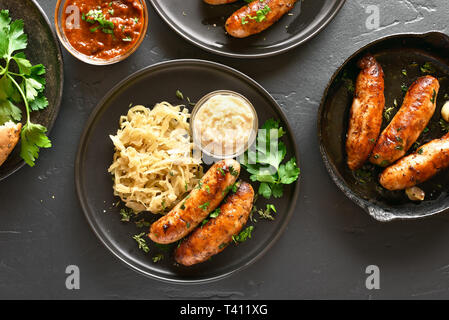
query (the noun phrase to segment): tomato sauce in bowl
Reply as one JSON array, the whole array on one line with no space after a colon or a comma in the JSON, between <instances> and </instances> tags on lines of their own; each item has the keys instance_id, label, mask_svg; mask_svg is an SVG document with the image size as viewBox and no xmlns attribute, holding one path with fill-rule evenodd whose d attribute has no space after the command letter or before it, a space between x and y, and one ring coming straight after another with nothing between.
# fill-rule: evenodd
<instances>
[{"instance_id":1,"label":"tomato sauce in bowl","mask_svg":"<svg viewBox=\"0 0 449 320\"><path fill-rule=\"evenodd\" d=\"M74 50L92 60L112 61L117 62L122 60L131 54L138 46L143 39L147 25L147 16L145 0L66 0L62 8L61 17L62 24L59 26L64 34L64 38Z\"/></svg>"}]
</instances>

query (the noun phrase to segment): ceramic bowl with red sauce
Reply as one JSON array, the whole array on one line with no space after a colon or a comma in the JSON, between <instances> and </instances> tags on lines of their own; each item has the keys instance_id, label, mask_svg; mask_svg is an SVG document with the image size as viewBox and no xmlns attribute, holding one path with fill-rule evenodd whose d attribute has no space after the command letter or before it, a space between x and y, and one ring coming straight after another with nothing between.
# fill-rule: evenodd
<instances>
[{"instance_id":1,"label":"ceramic bowl with red sauce","mask_svg":"<svg viewBox=\"0 0 449 320\"><path fill-rule=\"evenodd\" d=\"M84 62L95 65L106 65L120 62L128 57L137 50L145 36L148 24L148 10L145 0L58 0L55 13L55 20L56 30L60 40L66 49L74 56Z\"/></svg>"}]
</instances>

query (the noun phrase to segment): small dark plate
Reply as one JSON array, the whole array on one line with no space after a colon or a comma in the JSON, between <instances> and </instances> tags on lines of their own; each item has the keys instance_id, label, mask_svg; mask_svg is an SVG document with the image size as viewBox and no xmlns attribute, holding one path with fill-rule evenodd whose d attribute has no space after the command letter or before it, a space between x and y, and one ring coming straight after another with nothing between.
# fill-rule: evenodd
<instances>
[{"instance_id":1,"label":"small dark plate","mask_svg":"<svg viewBox=\"0 0 449 320\"><path fill-rule=\"evenodd\" d=\"M244 39L236 39L226 34L224 26L226 20L235 11L245 5L245 1L239 1L235 3L215 6L206 4L201 0L168 1L164 0L150 0L156 10L171 28L187 40L201 48L217 54L238 58L255 58L266 57L282 53L301 44L315 36L330 22L344 4L345 0L306 1L299 0L296 4L290 15L286 15L268 29L261 33Z\"/></svg>"},{"instance_id":2,"label":"small dark plate","mask_svg":"<svg viewBox=\"0 0 449 320\"><path fill-rule=\"evenodd\" d=\"M449 208L449 170L442 172L430 180L419 186L426 192L426 200L421 202L413 202L408 199L404 191L396 191L392 192L382 188L378 182L378 176L383 170L368 164L362 171L353 172L347 167L346 162L345 142L348 125L349 111L352 104L353 94L347 89L352 87L359 72L356 65L357 61L368 52L374 55L383 68L385 75L385 88L386 108L393 107L396 99L397 106L391 116L400 108L405 94L403 90L419 77L426 74L430 74L438 78L441 86L437 99L437 107L435 113L428 126L429 130L421 135L417 142L423 144L445 135L439 123L441 116L441 109L449 94L449 36L436 32L431 32L426 34L402 34L390 36L376 41L359 50L348 59L337 71L333 76L325 92L318 114L318 132L320 143L320 148L325 165L335 183L346 195L376 219L380 221L390 221L396 219L407 219L420 218L442 212ZM435 68L434 72L428 73L422 72L421 68L425 63L429 63ZM388 122L384 119L382 130ZM416 147L412 148L409 153L414 152Z\"/></svg>"},{"instance_id":3,"label":"small dark plate","mask_svg":"<svg viewBox=\"0 0 449 320\"><path fill-rule=\"evenodd\" d=\"M223 278L251 264L263 255L277 240L286 226L294 210L299 191L299 182L285 187L283 198L270 200L277 208L276 220L272 221L258 219L251 239L237 246L231 245L207 262L189 268L176 265L173 256L174 244L167 252L156 246L148 239L150 251L147 255L139 248L131 236L143 232L148 232L148 227L138 229L134 223L123 223L119 214L121 206L113 206L119 199L113 196L112 176L106 171L112 162L114 148L109 136L117 133L119 117L127 113L130 103L152 107L158 102L167 101L173 104L188 103L178 99L175 94L178 89L192 101L197 101L207 93L220 89L233 90L245 96L254 104L261 124L269 118L279 119L287 132L284 141L288 150L286 158L294 156L299 160L298 149L290 127L281 109L272 97L257 83L240 72L220 64L198 60L175 60L154 65L137 72L115 86L98 105L90 117L81 139L75 165L75 177L77 193L82 207L89 223L95 233L105 246L117 257L133 269L151 277L161 280L182 283L199 283ZM164 253L164 259L155 264L151 258L158 253ZM150 223L161 216L147 213L143 215ZM267 204L260 197L256 205L261 208ZM249 175L242 171L241 179L249 182ZM258 185L252 184L257 191ZM193 107L188 106L191 112Z\"/></svg>"},{"instance_id":4,"label":"small dark plate","mask_svg":"<svg viewBox=\"0 0 449 320\"><path fill-rule=\"evenodd\" d=\"M13 20L20 19L24 20L24 26L25 32L28 36L28 46L24 53L32 64L43 64L46 68L46 84L45 95L49 101L49 105L44 111L32 112L31 116L33 123L38 123L47 127L49 133L56 119L59 109L62 97L63 85L63 60L60 48L59 43L47 17L35 0L0 0L0 10L8 9ZM2 166L0 166L0 180L4 179L18 170L26 164L20 156L20 142ZM26 121L24 111L22 121Z\"/></svg>"}]
</instances>

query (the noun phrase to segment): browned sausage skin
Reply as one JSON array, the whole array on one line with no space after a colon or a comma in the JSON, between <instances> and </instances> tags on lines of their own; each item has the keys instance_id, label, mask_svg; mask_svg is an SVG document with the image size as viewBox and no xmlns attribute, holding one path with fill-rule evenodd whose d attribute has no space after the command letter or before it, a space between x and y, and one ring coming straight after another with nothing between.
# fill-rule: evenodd
<instances>
[{"instance_id":1,"label":"browned sausage skin","mask_svg":"<svg viewBox=\"0 0 449 320\"><path fill-rule=\"evenodd\" d=\"M358 66L361 70L356 81L355 95L351 109L346 143L347 163L351 170L359 169L366 161L369 157L374 147L380 132L382 123L383 111L385 106L384 87L384 72L380 65L372 55L366 55L358 62Z\"/></svg>"},{"instance_id":2,"label":"browned sausage skin","mask_svg":"<svg viewBox=\"0 0 449 320\"><path fill-rule=\"evenodd\" d=\"M236 0L203 0L205 3L213 5L218 5L232 3L238 1Z\"/></svg>"},{"instance_id":3,"label":"browned sausage skin","mask_svg":"<svg viewBox=\"0 0 449 320\"><path fill-rule=\"evenodd\" d=\"M402 190L412 187L429 179L442 170L449 167L449 134L447 134L440 139L433 140L419 148L416 153L415 153L403 158L393 165L384 170L380 177L380 182L383 187L389 190Z\"/></svg>"},{"instance_id":4,"label":"browned sausage skin","mask_svg":"<svg viewBox=\"0 0 449 320\"><path fill-rule=\"evenodd\" d=\"M294 7L297 0L263 0L265 1L256 0L238 10L227 19L225 26L227 33L232 36L238 38L242 38L259 33L268 28ZM265 13L265 18L257 19L258 15L258 11Z\"/></svg>"},{"instance_id":5,"label":"browned sausage skin","mask_svg":"<svg viewBox=\"0 0 449 320\"><path fill-rule=\"evenodd\" d=\"M150 228L149 238L157 243L164 244L172 243L183 238L202 221L219 205L231 188L240 173L240 166L238 162L232 159L227 159L215 163L206 173L198 185L184 200L179 203L167 214L152 224Z\"/></svg>"},{"instance_id":6,"label":"browned sausage skin","mask_svg":"<svg viewBox=\"0 0 449 320\"><path fill-rule=\"evenodd\" d=\"M221 205L218 217L211 219L203 226L198 228L184 241L180 245L175 251L175 260L182 265L189 266L203 262L222 251L232 241L232 237L240 232L247 221L253 205L254 195L254 191L250 184L242 182L235 193L228 196L224 204Z\"/></svg>"},{"instance_id":7,"label":"browned sausage skin","mask_svg":"<svg viewBox=\"0 0 449 320\"><path fill-rule=\"evenodd\" d=\"M431 76L425 76L417 79L409 88L400 109L390 123L382 133L377 142L369 160L374 164L385 167L393 163L397 160L404 156L409 149L415 142L425 128L435 112L436 104L436 98L440 87L437 79Z\"/></svg>"}]
</instances>

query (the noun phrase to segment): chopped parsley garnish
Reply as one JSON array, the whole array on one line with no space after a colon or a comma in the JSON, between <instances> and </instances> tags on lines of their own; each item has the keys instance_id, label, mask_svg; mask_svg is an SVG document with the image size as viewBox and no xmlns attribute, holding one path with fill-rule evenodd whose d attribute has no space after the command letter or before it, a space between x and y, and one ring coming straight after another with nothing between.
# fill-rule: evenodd
<instances>
[{"instance_id":1,"label":"chopped parsley garnish","mask_svg":"<svg viewBox=\"0 0 449 320\"><path fill-rule=\"evenodd\" d=\"M119 211L121 212L119 212L122 217L121 220L123 222L129 222L131 217L133 216L133 212L132 209L126 208L124 208Z\"/></svg>"},{"instance_id":2,"label":"chopped parsley garnish","mask_svg":"<svg viewBox=\"0 0 449 320\"><path fill-rule=\"evenodd\" d=\"M432 97L430 101L433 103L435 103L436 97L436 93L435 89L433 89L433 93Z\"/></svg>"},{"instance_id":3,"label":"chopped parsley garnish","mask_svg":"<svg viewBox=\"0 0 449 320\"><path fill-rule=\"evenodd\" d=\"M221 212L221 209L219 208L215 209L209 216L211 218L217 218Z\"/></svg>"},{"instance_id":4,"label":"chopped parsley garnish","mask_svg":"<svg viewBox=\"0 0 449 320\"><path fill-rule=\"evenodd\" d=\"M140 219L139 221L135 221L135 223L138 228L147 227L151 226L151 223L144 220L145 219Z\"/></svg>"},{"instance_id":5,"label":"chopped parsley garnish","mask_svg":"<svg viewBox=\"0 0 449 320\"><path fill-rule=\"evenodd\" d=\"M423 153L423 149L421 148L417 150L418 155L419 154L422 154Z\"/></svg>"},{"instance_id":6,"label":"chopped parsley garnish","mask_svg":"<svg viewBox=\"0 0 449 320\"><path fill-rule=\"evenodd\" d=\"M181 91L179 90L177 90L176 93L176 97L181 100L185 99L184 98L184 97Z\"/></svg>"},{"instance_id":7,"label":"chopped parsley garnish","mask_svg":"<svg viewBox=\"0 0 449 320\"><path fill-rule=\"evenodd\" d=\"M149 251L149 248L147 244L145 239L141 238L147 233L143 232L137 235L134 235L133 238L138 244L138 248L142 250L146 253L150 252Z\"/></svg>"},{"instance_id":8,"label":"chopped parsley garnish","mask_svg":"<svg viewBox=\"0 0 449 320\"><path fill-rule=\"evenodd\" d=\"M207 209L210 204L209 200L208 202L206 202L198 207L199 208L203 210L207 210Z\"/></svg>"},{"instance_id":9,"label":"chopped parsley garnish","mask_svg":"<svg viewBox=\"0 0 449 320\"><path fill-rule=\"evenodd\" d=\"M216 170L221 173L222 176L225 176L226 174L225 170L222 168L220 167Z\"/></svg>"},{"instance_id":10,"label":"chopped parsley garnish","mask_svg":"<svg viewBox=\"0 0 449 320\"><path fill-rule=\"evenodd\" d=\"M164 255L160 253L160 254L155 255L157 256L152 257L153 262L156 263L162 260L163 260L164 256Z\"/></svg>"},{"instance_id":11,"label":"chopped parsley garnish","mask_svg":"<svg viewBox=\"0 0 449 320\"><path fill-rule=\"evenodd\" d=\"M239 174L239 172L232 167L234 166L230 166L229 169L230 174L234 176L238 176Z\"/></svg>"},{"instance_id":12,"label":"chopped parsley garnish","mask_svg":"<svg viewBox=\"0 0 449 320\"><path fill-rule=\"evenodd\" d=\"M232 238L235 243L241 243L251 238L252 232L254 228L254 226L249 226L238 234L239 235L233 235Z\"/></svg>"},{"instance_id":13,"label":"chopped parsley garnish","mask_svg":"<svg viewBox=\"0 0 449 320\"><path fill-rule=\"evenodd\" d=\"M395 109L394 107L389 107L391 108L387 108L384 112L384 117L387 122L388 122L392 119L392 115Z\"/></svg>"},{"instance_id":14,"label":"chopped parsley garnish","mask_svg":"<svg viewBox=\"0 0 449 320\"><path fill-rule=\"evenodd\" d=\"M430 62L426 62L420 69L422 73L433 73L435 72L435 68L434 67Z\"/></svg>"},{"instance_id":15,"label":"chopped parsley garnish","mask_svg":"<svg viewBox=\"0 0 449 320\"><path fill-rule=\"evenodd\" d=\"M440 119L440 123L441 129L443 132L449 132L449 122L447 122L443 119Z\"/></svg>"},{"instance_id":16,"label":"chopped parsley garnish","mask_svg":"<svg viewBox=\"0 0 449 320\"><path fill-rule=\"evenodd\" d=\"M402 92L405 94L408 90L408 86L407 86L404 84L402 84L401 87Z\"/></svg>"},{"instance_id":17,"label":"chopped parsley garnish","mask_svg":"<svg viewBox=\"0 0 449 320\"><path fill-rule=\"evenodd\" d=\"M102 11L97 9L91 9L87 14L83 14L81 19L91 24L99 23L98 24L100 25L96 27L89 30L92 32L94 32L98 29L101 29L102 32L108 34L113 34L113 31L115 26L113 22L106 19Z\"/></svg>"}]
</instances>

